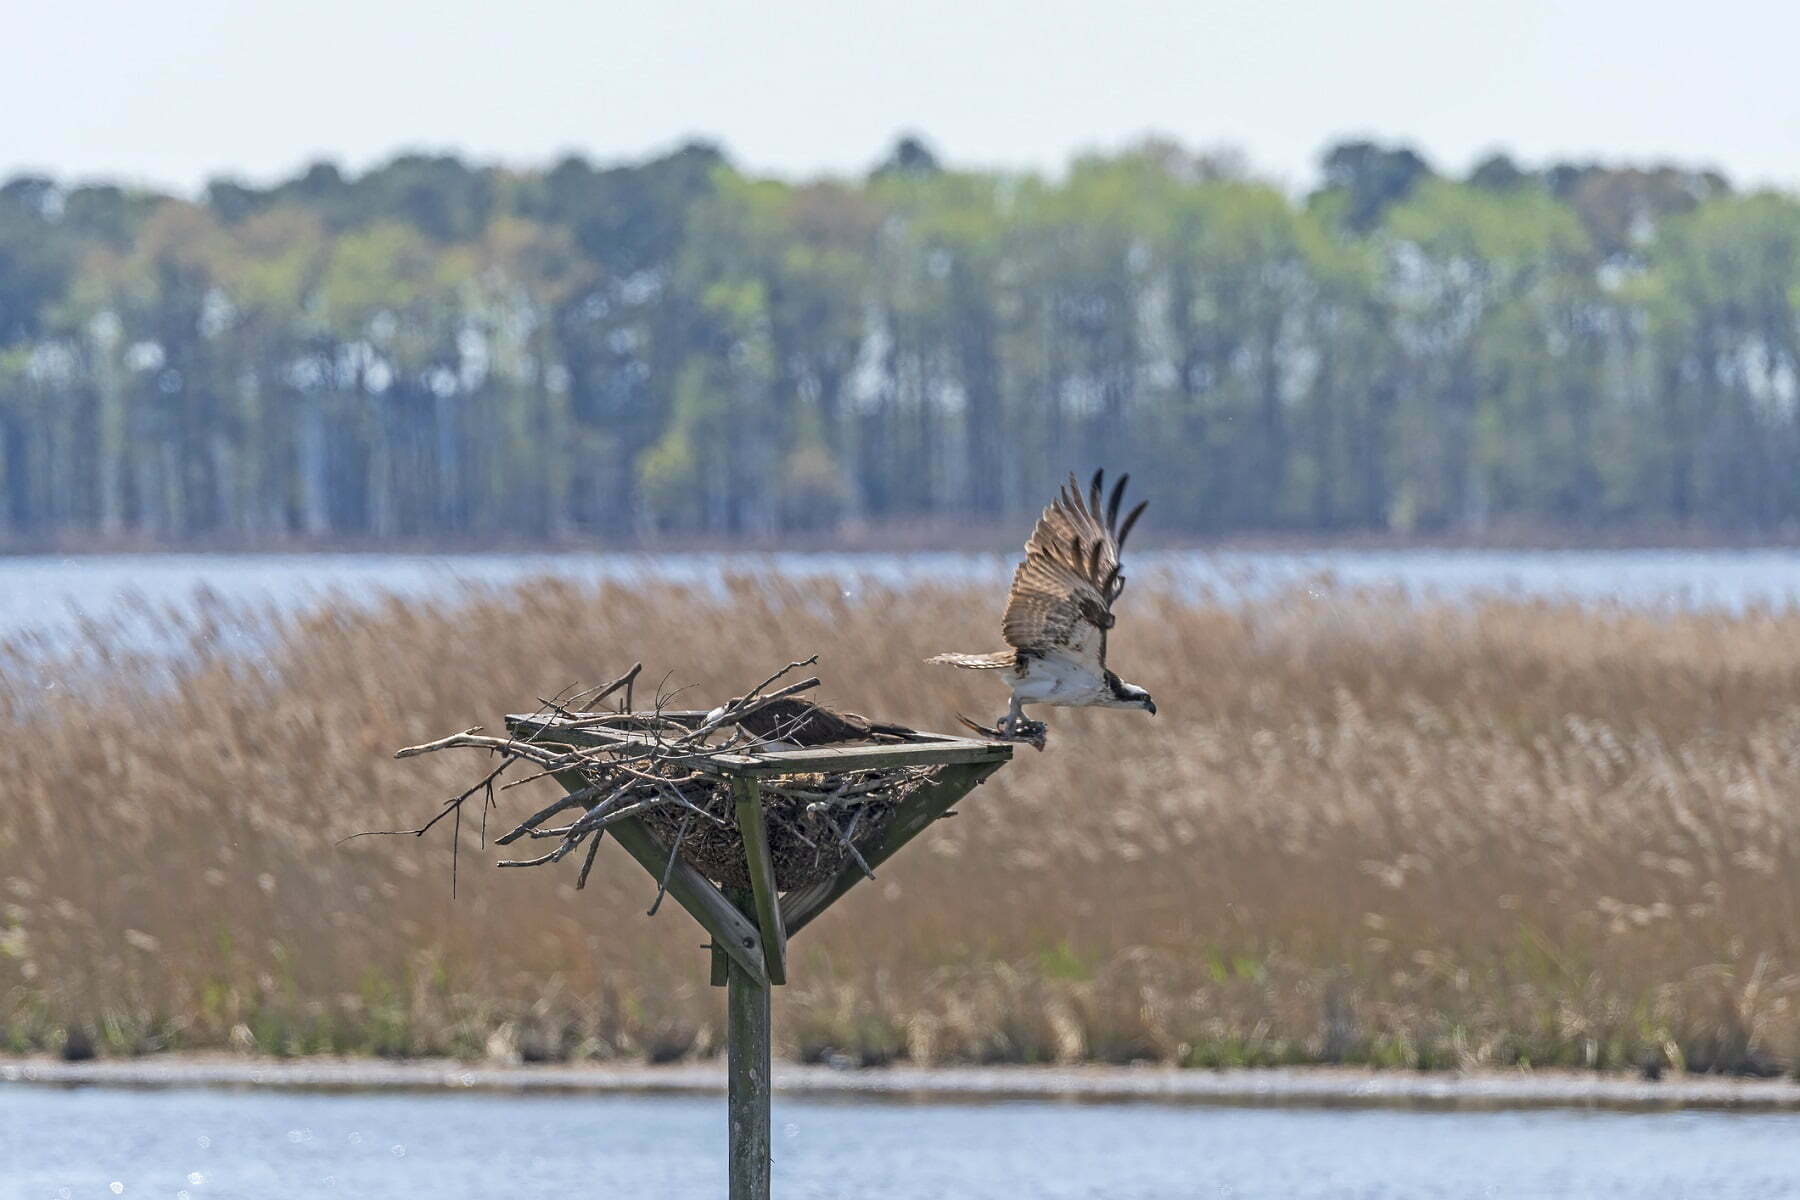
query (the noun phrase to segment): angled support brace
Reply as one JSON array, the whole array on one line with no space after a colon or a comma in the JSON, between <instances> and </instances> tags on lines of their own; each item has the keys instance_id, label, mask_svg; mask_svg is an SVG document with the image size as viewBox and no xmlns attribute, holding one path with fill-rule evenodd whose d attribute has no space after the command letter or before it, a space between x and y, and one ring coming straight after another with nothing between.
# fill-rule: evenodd
<instances>
[{"instance_id":1,"label":"angled support brace","mask_svg":"<svg viewBox=\"0 0 1800 1200\"><path fill-rule=\"evenodd\" d=\"M712 936L716 954L720 949L753 980L766 985L768 978L762 939L756 925L690 865L678 858L670 866L668 849L635 817L612 823L607 830L653 878L660 879L666 869L669 873L667 892ZM574 792L587 787L586 780L576 771L557 772L555 778L567 791Z\"/></svg>"},{"instance_id":2,"label":"angled support brace","mask_svg":"<svg viewBox=\"0 0 1800 1200\"><path fill-rule=\"evenodd\" d=\"M903 801L876 839L861 850L871 869L879 866L1005 764L1001 761L949 766ZM860 864L848 863L835 877L813 886L788 892L779 907L787 935L797 933L864 877Z\"/></svg>"},{"instance_id":3,"label":"angled support brace","mask_svg":"<svg viewBox=\"0 0 1800 1200\"><path fill-rule=\"evenodd\" d=\"M755 778L739 777L732 780L738 826L744 842L748 872L751 882L751 909L758 921L767 976L770 984L785 984L786 940L763 809L760 785Z\"/></svg>"}]
</instances>

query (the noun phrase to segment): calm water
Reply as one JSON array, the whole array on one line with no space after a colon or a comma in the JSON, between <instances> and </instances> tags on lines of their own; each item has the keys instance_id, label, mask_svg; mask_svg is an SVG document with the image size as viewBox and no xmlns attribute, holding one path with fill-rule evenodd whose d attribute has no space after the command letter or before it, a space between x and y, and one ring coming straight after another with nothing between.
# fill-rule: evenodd
<instances>
[{"instance_id":1,"label":"calm water","mask_svg":"<svg viewBox=\"0 0 1800 1200\"><path fill-rule=\"evenodd\" d=\"M30 632L48 640L67 635L76 613L105 614L129 596L155 606L187 606L201 587L230 600L294 609L328 594L363 600L386 594L441 597L469 584L501 584L545 574L580 580L657 578L706 585L734 572L767 570L838 580L849 592L867 580L900 587L912 581L983 581L1002 589L1013 560L999 555L926 553L922 554L417 555L147 555L0 558L0 638ZM1392 586L1418 596L1456 597L1501 593L1664 607L1741 607L1800 603L1800 552L1762 551L1429 551L1277 553L1253 552L1152 552L1134 556L1132 567L1140 577L1162 572L1184 587L1250 596L1329 577L1357 586Z\"/></svg>"},{"instance_id":2,"label":"calm water","mask_svg":"<svg viewBox=\"0 0 1800 1200\"><path fill-rule=\"evenodd\" d=\"M786 1200L857 1197L863 1200L1172 1199L1196 1197L1399 1200L1464 1197L1651 1200L1800 1197L1800 1115L1693 1112L1625 1113L1571 1110L1504 1112L1198 1107L1038 1102L935 1104L795 1100L775 1105L775 1192ZM723 1104L716 1098L108 1089L0 1085L0 1196L24 1198L157 1197L166 1200L285 1200L333 1196L431 1200L553 1196L715 1198L724 1191Z\"/></svg>"}]
</instances>

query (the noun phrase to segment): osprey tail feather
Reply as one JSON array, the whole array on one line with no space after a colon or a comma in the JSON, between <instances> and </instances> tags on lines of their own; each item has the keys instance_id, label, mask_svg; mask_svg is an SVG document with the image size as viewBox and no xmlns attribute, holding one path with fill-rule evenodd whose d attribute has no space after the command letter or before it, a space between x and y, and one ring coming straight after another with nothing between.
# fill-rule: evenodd
<instances>
[{"instance_id":1,"label":"osprey tail feather","mask_svg":"<svg viewBox=\"0 0 1800 1200\"><path fill-rule=\"evenodd\" d=\"M1016 665L1017 651L1007 650L987 654L943 653L927 659L928 663L949 665L963 669L980 670L1010 669Z\"/></svg>"}]
</instances>

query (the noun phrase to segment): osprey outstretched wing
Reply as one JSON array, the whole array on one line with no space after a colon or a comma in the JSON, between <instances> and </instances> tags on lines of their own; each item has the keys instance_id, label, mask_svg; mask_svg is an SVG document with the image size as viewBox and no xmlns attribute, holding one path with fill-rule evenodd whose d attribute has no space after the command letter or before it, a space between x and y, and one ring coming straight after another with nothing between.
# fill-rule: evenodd
<instances>
[{"instance_id":1,"label":"osprey outstretched wing","mask_svg":"<svg viewBox=\"0 0 1800 1200\"><path fill-rule=\"evenodd\" d=\"M1104 473L1097 470L1085 494L1073 476L1040 517L1026 546L1026 556L1014 573L1001 630L1010 650L989 654L942 654L929 661L970 669L998 670L1013 690L1011 708L998 727L1005 736L1024 736L1021 731L1030 727L1032 740L1041 743L1042 726L1023 717L1023 705L1134 707L1157 711L1147 691L1124 682L1105 665L1107 634L1114 624L1112 609L1125 584L1119 561L1123 544L1148 502L1141 502L1119 519L1128 475L1122 475L1108 497L1104 490Z\"/></svg>"},{"instance_id":2,"label":"osprey outstretched wing","mask_svg":"<svg viewBox=\"0 0 1800 1200\"><path fill-rule=\"evenodd\" d=\"M1129 475L1121 475L1102 511L1104 471L1096 471L1085 496L1073 476L1041 515L1026 546L1026 557L1015 570L1001 628L1008 645L1023 651L1066 654L1098 675L1105 670L1106 633L1114 624L1111 606L1124 588L1120 559L1122 545L1149 502L1142 501L1120 522L1119 514Z\"/></svg>"}]
</instances>

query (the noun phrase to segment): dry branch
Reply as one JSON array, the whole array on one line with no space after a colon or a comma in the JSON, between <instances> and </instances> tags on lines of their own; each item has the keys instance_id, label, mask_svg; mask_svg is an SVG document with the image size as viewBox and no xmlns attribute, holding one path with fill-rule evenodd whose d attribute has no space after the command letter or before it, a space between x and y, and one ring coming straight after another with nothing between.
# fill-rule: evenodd
<instances>
[{"instance_id":1,"label":"dry branch","mask_svg":"<svg viewBox=\"0 0 1800 1200\"><path fill-rule=\"evenodd\" d=\"M666 715L674 695L659 685L654 709L630 712L629 700L641 663L601 686L539 699L538 718L549 716L532 736L503 738L484 734L479 726L396 752L400 758L466 748L500 756L500 763L411 834L422 834L478 793L491 804L496 780L505 769L523 760L538 769L517 784L554 775L570 791L535 810L495 841L503 847L524 838L556 841L555 847L535 857L502 860L498 865L511 868L553 865L587 842L576 887L585 886L606 829L627 821L641 821L669 851L653 913L678 857L718 884L748 886L742 835L722 759L756 751L766 743L740 724L770 705L819 687L816 675L783 682L818 661L816 656L788 663L697 722ZM763 802L772 858L782 890L828 878L850 861L873 875L856 844L858 831L874 837L903 796L930 778L931 769L905 766L772 777L764 783ZM617 711L593 711L623 690L627 706ZM783 724L770 740L778 741L795 730ZM573 811L573 819L552 825L552 819Z\"/></svg>"}]
</instances>

